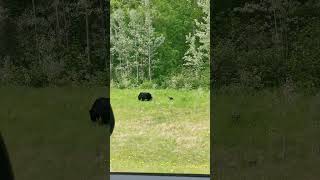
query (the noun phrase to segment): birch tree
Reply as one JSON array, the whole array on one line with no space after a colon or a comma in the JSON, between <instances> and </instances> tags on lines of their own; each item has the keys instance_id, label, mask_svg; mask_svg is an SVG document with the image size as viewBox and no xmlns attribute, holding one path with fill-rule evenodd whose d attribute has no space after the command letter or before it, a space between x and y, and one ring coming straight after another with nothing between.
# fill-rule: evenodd
<instances>
[{"instance_id":1,"label":"birch tree","mask_svg":"<svg viewBox=\"0 0 320 180\"><path fill-rule=\"evenodd\" d=\"M163 35L156 35L155 30L152 24L152 11L150 5L150 1L148 0L144 0L144 6L146 10L145 14L144 31L143 33L145 36L143 44L144 49L143 47L144 52L142 53L146 56L148 67L148 78L150 82L152 79L152 74L153 64L154 66L156 62L155 55L157 54L157 50L163 43L165 39Z\"/></svg>"},{"instance_id":2,"label":"birch tree","mask_svg":"<svg viewBox=\"0 0 320 180\"><path fill-rule=\"evenodd\" d=\"M36 7L35 0L32 0L33 16L34 26L35 36L36 48L35 48L37 52L38 58L38 62L40 65L40 57L39 42L38 38L37 25L36 11Z\"/></svg>"},{"instance_id":3,"label":"birch tree","mask_svg":"<svg viewBox=\"0 0 320 180\"><path fill-rule=\"evenodd\" d=\"M113 53L113 57L118 60L118 64L116 68L116 74L119 70L120 71L119 73L121 78L126 78L130 75L131 69L130 54L132 50L132 42L128 35L127 31L127 27L128 27L125 21L125 13L122 9L118 9L111 15L111 19L112 39L111 38L112 42L111 52ZM112 63L115 63L114 59Z\"/></svg>"},{"instance_id":4,"label":"birch tree","mask_svg":"<svg viewBox=\"0 0 320 180\"><path fill-rule=\"evenodd\" d=\"M131 37L133 41L133 51L131 57L133 61L133 66L135 66L136 82L138 83L140 79L140 67L142 63L141 60L140 56L141 54L141 40L140 40L142 36L142 26L141 26L143 18L143 14L134 9L131 9L129 12L129 22L128 26L129 34Z\"/></svg>"},{"instance_id":5,"label":"birch tree","mask_svg":"<svg viewBox=\"0 0 320 180\"><path fill-rule=\"evenodd\" d=\"M142 0L142 5L139 10L135 9L131 9L125 10L119 8L112 13L111 20L111 28L112 32L111 42L112 63L113 63L112 67L116 69L115 74L119 72L122 81L126 78L128 79L135 75L136 77L136 82L138 83L142 80L144 80L146 76L150 82L152 79L152 71L155 65L156 61L156 55L158 49L164 41L163 35L159 35L156 33L152 23L152 9L150 5L148 0ZM118 67L113 67L116 65Z\"/></svg>"},{"instance_id":6,"label":"birch tree","mask_svg":"<svg viewBox=\"0 0 320 180\"><path fill-rule=\"evenodd\" d=\"M90 40L90 33L89 24L90 24L89 20L89 16L91 13L90 6L90 2L87 0L80 0L79 3L79 5L83 11L81 14L84 14L85 18L86 40L86 44L87 44L86 48L87 60L87 65L91 65L91 59Z\"/></svg>"}]
</instances>

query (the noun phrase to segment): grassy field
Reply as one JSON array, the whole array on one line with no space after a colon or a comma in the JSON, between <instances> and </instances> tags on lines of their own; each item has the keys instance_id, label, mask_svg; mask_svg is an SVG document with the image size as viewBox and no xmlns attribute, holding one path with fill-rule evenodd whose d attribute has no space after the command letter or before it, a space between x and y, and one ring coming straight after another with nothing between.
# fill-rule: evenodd
<instances>
[{"instance_id":1,"label":"grassy field","mask_svg":"<svg viewBox=\"0 0 320 180\"><path fill-rule=\"evenodd\" d=\"M9 149L14 170L17 179L27 180L38 179L54 180L59 179L103 179L103 157L98 153L101 149L101 145L105 140L105 130L92 125L89 120L88 111L93 100L98 96L103 95L106 89L68 88L58 88L54 89L50 88L42 89L16 88L0 88L1 99L0 106L0 127Z\"/></svg>"},{"instance_id":2,"label":"grassy field","mask_svg":"<svg viewBox=\"0 0 320 180\"><path fill-rule=\"evenodd\" d=\"M320 163L320 145L319 141L320 129L320 94L316 95L304 95L297 93L289 93L278 89L277 91L263 91L252 94L218 94L214 96L213 104L214 108L214 160L214 168L217 174L216 179L231 180L236 179L251 180L256 180L260 179L267 180L277 179L290 180L298 180L302 179L315 180L319 178L320 174L318 170ZM237 114L241 116L238 119L232 118L232 114Z\"/></svg>"},{"instance_id":3,"label":"grassy field","mask_svg":"<svg viewBox=\"0 0 320 180\"><path fill-rule=\"evenodd\" d=\"M103 179L103 170L105 142L105 129L94 126L89 120L88 111L95 98L106 94L106 89L102 88L46 88L42 89L20 88L11 88L0 88L0 129L4 136L9 149L13 166L17 179L44 179L48 180L59 179ZM137 101L137 95L140 90L121 90L113 89L111 95L117 122L111 141L111 167L113 171L165 172L185 173L209 173L209 92L203 91L149 90L154 96L153 102L141 102ZM167 96L173 96L175 101L169 101Z\"/></svg>"},{"instance_id":4,"label":"grassy field","mask_svg":"<svg viewBox=\"0 0 320 180\"><path fill-rule=\"evenodd\" d=\"M154 99L149 102L141 102L137 100L137 96L141 90L119 90L115 89L111 91L111 97L117 122L114 136L112 138L111 156L112 171L119 171L141 172L184 173L198 173L209 174L209 117L210 113L209 98L209 92L200 90L188 91L166 90L145 90L152 93ZM168 96L174 97L173 101L168 100Z\"/></svg>"},{"instance_id":5,"label":"grassy field","mask_svg":"<svg viewBox=\"0 0 320 180\"><path fill-rule=\"evenodd\" d=\"M320 164L320 144L318 138L320 134L320 95L305 95L276 90L278 91L264 91L248 94L242 93L236 94L216 93L212 102L214 119L214 168L218 179L228 180L239 179L249 180L285 179L296 180L301 179L316 180L320 175L318 168ZM32 179L103 179L103 173L103 153L105 146L105 129L94 126L89 121L88 110L96 97L103 96L107 90L100 88L50 88L40 89L18 88L0 88L0 129L6 139L17 178L25 180ZM111 96L117 122L115 130L111 140L111 167L113 171L163 172L188 173L208 173L209 169L209 93L205 91L148 90L153 94L154 100L150 102L141 102L137 101L137 95L141 90L126 90L112 89ZM175 101L169 101L167 96L173 96ZM234 114L240 115L238 119L234 118Z\"/></svg>"}]
</instances>

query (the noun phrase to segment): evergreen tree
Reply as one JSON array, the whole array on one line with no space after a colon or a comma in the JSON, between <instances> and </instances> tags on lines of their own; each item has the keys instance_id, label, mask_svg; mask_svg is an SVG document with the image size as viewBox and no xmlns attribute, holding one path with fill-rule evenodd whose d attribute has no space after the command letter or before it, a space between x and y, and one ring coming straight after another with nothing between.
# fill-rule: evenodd
<instances>
[{"instance_id":1,"label":"evergreen tree","mask_svg":"<svg viewBox=\"0 0 320 180\"><path fill-rule=\"evenodd\" d=\"M185 54L183 58L185 61L184 65L190 70L194 72L195 76L198 78L200 74L200 71L204 69L209 67L209 63L210 41L210 4L209 0L198 0L197 3L199 7L201 7L203 14L201 21L195 20L196 29L194 34L188 33L190 34L186 36L186 43L187 43L189 47Z\"/></svg>"}]
</instances>

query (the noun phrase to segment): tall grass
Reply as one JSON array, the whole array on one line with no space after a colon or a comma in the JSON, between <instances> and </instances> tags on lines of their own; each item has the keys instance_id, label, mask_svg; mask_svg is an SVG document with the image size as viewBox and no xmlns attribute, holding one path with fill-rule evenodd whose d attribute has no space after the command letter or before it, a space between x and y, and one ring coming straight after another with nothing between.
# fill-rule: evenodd
<instances>
[{"instance_id":1,"label":"tall grass","mask_svg":"<svg viewBox=\"0 0 320 180\"><path fill-rule=\"evenodd\" d=\"M65 179L103 179L105 173L102 155L105 139L105 130L94 126L89 122L88 110L96 97L105 94L105 89L73 88L55 88L35 89L18 87L20 88L0 88L1 99L0 106L0 129L3 133L11 158L16 179L44 179L48 180Z\"/></svg>"},{"instance_id":2,"label":"tall grass","mask_svg":"<svg viewBox=\"0 0 320 180\"><path fill-rule=\"evenodd\" d=\"M214 96L213 108L214 120L214 168L217 175L217 179L267 179L315 179L320 176L319 172L317 168L319 165L320 145L318 141L320 126L320 95L305 95L298 93L279 90L267 90L263 91L250 93L226 94L220 92ZM235 121L232 117L234 111L241 117Z\"/></svg>"},{"instance_id":3,"label":"tall grass","mask_svg":"<svg viewBox=\"0 0 320 180\"><path fill-rule=\"evenodd\" d=\"M106 135L104 128L95 126L90 122L88 111L95 98L106 95L106 89L102 88L43 88L38 89L19 87L1 87L0 92L0 129L3 134L9 150L15 174L17 179L49 179L102 179L105 173L104 166L105 139ZM113 171L167 172L209 173L209 105L208 92L202 91L150 90L154 96L154 100L150 102L139 102L137 98L139 90L122 90L112 89L112 104L114 108L116 120L116 126L111 141L111 167ZM175 101L169 101L167 96L173 96Z\"/></svg>"},{"instance_id":4,"label":"tall grass","mask_svg":"<svg viewBox=\"0 0 320 180\"><path fill-rule=\"evenodd\" d=\"M214 98L211 104L213 108L214 130L214 168L218 179L315 179L320 176L318 169L320 157L320 146L318 139L320 132L320 95L308 95L280 90L268 90L259 92L243 93L234 93L214 92ZM15 173L18 179L102 179L104 172L105 128L93 126L89 120L88 111L94 99L100 96L105 96L106 88L47 88L43 89L21 88L11 88L0 88L1 99L0 104L0 128L8 145ZM185 91L181 90L126 89L111 89L111 99L116 119L116 126L111 141L111 171L158 172L191 173L209 173L209 92L200 90ZM155 99L149 102L141 102L136 98L140 91L150 91ZM233 118L233 114L239 114L239 119ZM174 97L173 101L168 100L168 96Z\"/></svg>"}]
</instances>

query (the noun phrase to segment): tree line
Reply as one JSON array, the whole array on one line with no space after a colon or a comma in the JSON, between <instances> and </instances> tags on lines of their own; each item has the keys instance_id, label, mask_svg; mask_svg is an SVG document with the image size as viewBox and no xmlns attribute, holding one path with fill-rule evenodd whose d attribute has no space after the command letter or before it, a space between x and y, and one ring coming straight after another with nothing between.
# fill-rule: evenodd
<instances>
[{"instance_id":1,"label":"tree line","mask_svg":"<svg viewBox=\"0 0 320 180\"><path fill-rule=\"evenodd\" d=\"M103 15L101 6L104 1L100 0L51 0L47 1L41 0L2 0L0 3L0 49L1 85L23 85L37 87L42 87L54 85L62 86L72 84L78 85L85 84L95 84L100 85L106 82L106 62L104 50L105 46L105 42L103 37L105 29L104 24L106 20Z\"/></svg>"},{"instance_id":2,"label":"tree line","mask_svg":"<svg viewBox=\"0 0 320 180\"><path fill-rule=\"evenodd\" d=\"M211 15L212 46L209 50L210 18L209 0L131 0L127 1L119 0L111 0L110 51L110 65L112 85L119 87L200 88L208 88L210 74L209 51L213 53L212 63L213 83L215 88L232 87L243 87L252 89L277 88L288 84L305 89L318 89L320 85L320 56L319 52L320 24L319 1L313 0L257 0L217 1L211 5ZM101 51L103 44L101 40L101 12L99 12L99 1L89 0L52 0L48 1L38 0L0 0L0 61L1 85L10 84L20 84L34 86L81 84L101 85L105 83L108 76L106 69L107 65Z\"/></svg>"},{"instance_id":3,"label":"tree line","mask_svg":"<svg viewBox=\"0 0 320 180\"><path fill-rule=\"evenodd\" d=\"M178 1L176 4L171 1L159 1L143 0L141 1L131 1L131 3L123 3L123 1L113 1L113 11L111 17L111 54L112 66L111 68L112 82L119 87L135 87L139 86L148 87L194 88L201 87L209 88L209 57L210 35L210 7L209 0ZM174 15L162 11L169 10L176 11ZM174 9L169 5L177 5L180 9ZM187 15L181 17L182 10ZM173 53L177 53L176 57Z\"/></svg>"},{"instance_id":4,"label":"tree line","mask_svg":"<svg viewBox=\"0 0 320 180\"><path fill-rule=\"evenodd\" d=\"M320 56L319 52L320 26L320 11L318 11L320 5L320 1L310 0L257 0L247 1L239 0L237 1L228 1L217 3L213 10L214 16L212 25L217 28L212 29L214 36L214 49L213 47L214 61L213 69L214 75L214 83L217 88L226 86L243 87L254 89L276 88L286 86L291 86L299 89L317 91L320 86Z\"/></svg>"},{"instance_id":5,"label":"tree line","mask_svg":"<svg viewBox=\"0 0 320 180\"><path fill-rule=\"evenodd\" d=\"M104 85L108 76L106 69L107 65L101 51L104 44L101 37L103 20L99 6L107 1L99 0L52 0L48 1L40 0L0 0L0 7L0 60L1 85L23 85L39 87L75 84L81 85L85 84L96 85ZM197 25L194 19L200 19L204 14L200 4L205 4L209 7L208 0L167 1L153 0L134 0L130 1L112 0L110 32L111 38L111 67L110 65L112 84L121 87L135 87L145 84L155 87L169 86L170 79L174 86L179 83L174 78L179 76L181 82L181 73L184 68L184 61L190 61L193 56L199 58L206 58L208 64L208 58L193 54L199 50L193 46L197 46L204 42L202 37L198 40L196 32ZM191 33L195 35L189 35L190 42L186 42L186 35ZM195 49L188 51L191 47ZM197 22L200 27L201 22Z\"/></svg>"}]
</instances>

